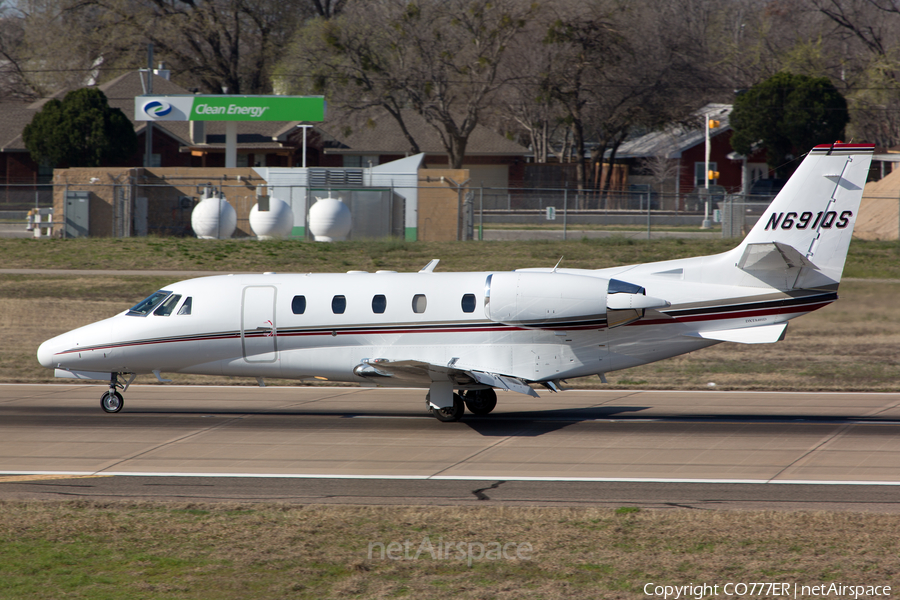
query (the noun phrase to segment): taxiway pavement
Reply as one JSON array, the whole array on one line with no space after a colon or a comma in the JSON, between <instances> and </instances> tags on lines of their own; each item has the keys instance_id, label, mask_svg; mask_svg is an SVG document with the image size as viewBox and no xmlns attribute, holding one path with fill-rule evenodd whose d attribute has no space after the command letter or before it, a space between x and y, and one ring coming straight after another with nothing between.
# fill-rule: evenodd
<instances>
[{"instance_id":1,"label":"taxiway pavement","mask_svg":"<svg viewBox=\"0 0 900 600\"><path fill-rule=\"evenodd\" d=\"M534 398L501 392L497 409L487 417L466 416L459 423L440 423L425 411L424 390L304 387L217 387L136 385L128 390L122 413L105 415L98 404L103 385L0 385L0 499L70 498L309 503L314 502L441 504L496 502L518 505L631 505L666 507L872 510L900 512L900 394L607 391L571 391Z\"/></svg>"}]
</instances>

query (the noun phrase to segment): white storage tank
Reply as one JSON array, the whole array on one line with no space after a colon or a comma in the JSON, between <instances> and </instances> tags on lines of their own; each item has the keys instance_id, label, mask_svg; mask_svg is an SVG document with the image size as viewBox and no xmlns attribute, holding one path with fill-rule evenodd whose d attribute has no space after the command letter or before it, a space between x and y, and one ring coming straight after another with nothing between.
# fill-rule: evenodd
<instances>
[{"instance_id":1,"label":"white storage tank","mask_svg":"<svg viewBox=\"0 0 900 600\"><path fill-rule=\"evenodd\" d=\"M349 208L338 198L317 198L317 202L309 209L309 228L314 237L315 241L329 242L334 241L344 241L351 230L351 214Z\"/></svg>"},{"instance_id":2,"label":"white storage tank","mask_svg":"<svg viewBox=\"0 0 900 600\"><path fill-rule=\"evenodd\" d=\"M291 207L285 202L276 198L268 197L260 197L259 201L251 210L249 216L250 227L259 240L282 239L289 237L292 233L294 219Z\"/></svg>"},{"instance_id":3,"label":"white storage tank","mask_svg":"<svg viewBox=\"0 0 900 600\"><path fill-rule=\"evenodd\" d=\"M207 197L203 198L192 211L191 218L191 225L196 236L201 239L227 239L231 237L236 227L237 218L235 209L219 194L215 192L207 192Z\"/></svg>"}]
</instances>

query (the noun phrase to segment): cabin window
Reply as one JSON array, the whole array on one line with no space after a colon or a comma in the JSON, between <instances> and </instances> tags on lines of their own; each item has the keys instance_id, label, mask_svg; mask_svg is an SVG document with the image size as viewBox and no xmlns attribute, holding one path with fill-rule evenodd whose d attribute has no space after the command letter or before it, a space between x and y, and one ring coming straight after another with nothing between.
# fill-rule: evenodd
<instances>
[{"instance_id":1,"label":"cabin window","mask_svg":"<svg viewBox=\"0 0 900 600\"><path fill-rule=\"evenodd\" d=\"M192 308L192 297L187 297L179 310L177 314L180 315L190 315Z\"/></svg>"},{"instance_id":2,"label":"cabin window","mask_svg":"<svg viewBox=\"0 0 900 600\"><path fill-rule=\"evenodd\" d=\"M346 297L343 295L337 295L333 297L332 304L332 309L334 314L344 314L346 307Z\"/></svg>"},{"instance_id":3,"label":"cabin window","mask_svg":"<svg viewBox=\"0 0 900 600\"><path fill-rule=\"evenodd\" d=\"M372 309L374 313L378 314L382 314L385 312L387 303L385 295L375 295L372 300Z\"/></svg>"},{"instance_id":4,"label":"cabin window","mask_svg":"<svg viewBox=\"0 0 900 600\"><path fill-rule=\"evenodd\" d=\"M293 297L291 306L293 314L304 314L306 309L306 297L302 295L298 295Z\"/></svg>"},{"instance_id":5,"label":"cabin window","mask_svg":"<svg viewBox=\"0 0 900 600\"><path fill-rule=\"evenodd\" d=\"M170 316L180 300L182 296L177 294L169 296L154 312L154 315L159 316Z\"/></svg>"},{"instance_id":6,"label":"cabin window","mask_svg":"<svg viewBox=\"0 0 900 600\"><path fill-rule=\"evenodd\" d=\"M427 300L425 295L421 294L414 295L412 302L412 308L414 313L420 314L425 312L427 305Z\"/></svg>"},{"instance_id":7,"label":"cabin window","mask_svg":"<svg viewBox=\"0 0 900 600\"><path fill-rule=\"evenodd\" d=\"M474 313L476 306L476 298L474 294L465 294L462 298L461 305L463 312L468 313Z\"/></svg>"},{"instance_id":8,"label":"cabin window","mask_svg":"<svg viewBox=\"0 0 900 600\"><path fill-rule=\"evenodd\" d=\"M155 292L134 306L128 311L127 315L134 316L145 316L149 314L172 293L169 291L162 290Z\"/></svg>"}]
</instances>

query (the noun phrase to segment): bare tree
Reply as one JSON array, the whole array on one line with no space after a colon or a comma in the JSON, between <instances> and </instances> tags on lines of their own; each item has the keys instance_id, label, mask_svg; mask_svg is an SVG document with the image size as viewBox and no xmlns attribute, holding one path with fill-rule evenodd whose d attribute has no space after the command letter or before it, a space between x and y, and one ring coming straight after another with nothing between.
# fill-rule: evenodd
<instances>
[{"instance_id":1,"label":"bare tree","mask_svg":"<svg viewBox=\"0 0 900 600\"><path fill-rule=\"evenodd\" d=\"M444 0L424 3L415 9L408 8L401 18L393 23L401 44L410 44L415 50L414 60L409 64L412 74L406 81L405 91L411 106L425 118L439 134L451 168L461 168L469 137L482 118L483 112L504 82L499 76L507 48L514 38L522 32L535 10L534 6L513 0Z\"/></svg>"},{"instance_id":2,"label":"bare tree","mask_svg":"<svg viewBox=\"0 0 900 600\"><path fill-rule=\"evenodd\" d=\"M707 99L699 93L709 83L707 57L702 50L702 45L684 32L690 30L690 19L685 19L685 11L648 1L616 2L612 0L599 0L594 2L557 5L555 19L550 23L545 43L558 49L561 58L547 84L549 93L565 111L565 120L571 131L579 190L595 187L601 190L602 198L610 187L613 169L605 169L606 176L600 181L602 162L614 165L617 149L630 134L658 128L678 119ZM589 142L592 147L589 172L586 168L586 148ZM597 180L592 180L591 173L597 173Z\"/></svg>"},{"instance_id":3,"label":"bare tree","mask_svg":"<svg viewBox=\"0 0 900 600\"><path fill-rule=\"evenodd\" d=\"M840 48L842 61L839 81L844 85L844 93L850 105L851 115L851 130L856 136L889 147L900 145L900 82L900 4L887 0L811 0L813 6L832 22L836 28L829 41Z\"/></svg>"},{"instance_id":4,"label":"bare tree","mask_svg":"<svg viewBox=\"0 0 900 600\"><path fill-rule=\"evenodd\" d=\"M285 92L304 94L325 94L330 104L352 111L363 111L373 108L380 108L386 111L395 119L409 144L410 153L418 153L420 149L404 118L404 111L408 104L405 79L412 74L402 67L411 60L406 46L396 44L393 31L385 26L394 16L395 6L384 4L370 5L368 13L363 12L361 5L353 4L346 13L331 20L317 19L310 21L298 33L276 70L277 87Z\"/></svg>"},{"instance_id":5,"label":"bare tree","mask_svg":"<svg viewBox=\"0 0 900 600\"><path fill-rule=\"evenodd\" d=\"M165 60L176 76L208 93L241 93L256 94L271 92L271 67L291 32L292 27L303 14L299 11L300 3L280 0L153 0L143 0L137 8L127 0L95 0L115 16L118 29L132 31L135 36L142 35L145 40L153 43L160 59Z\"/></svg>"},{"instance_id":6,"label":"bare tree","mask_svg":"<svg viewBox=\"0 0 900 600\"><path fill-rule=\"evenodd\" d=\"M315 86L346 107L353 108L363 105L379 105L393 115L402 126L401 108L409 107L421 115L438 133L452 168L461 168L469 136L482 119L486 108L502 85L501 66L510 43L524 28L535 7L515 0L424 0L417 2L386 0L376 5L358 1L345 5L341 17L324 26L317 24L301 34L291 56L302 57L302 64L312 68L311 76ZM291 71L293 66L282 63L282 73ZM406 132L412 146L416 144Z\"/></svg>"},{"instance_id":7,"label":"bare tree","mask_svg":"<svg viewBox=\"0 0 900 600\"><path fill-rule=\"evenodd\" d=\"M548 44L536 43L543 35L543 31L547 26L546 22L536 19L530 22L527 31L513 41L501 76L506 83L497 103L495 111L500 121L507 129L518 133L523 142L533 150L536 163L547 163L552 152L563 161L566 145L564 141L555 153L552 145L557 133L564 128L564 114L558 102L549 91L554 69L559 60L556 48Z\"/></svg>"},{"instance_id":8,"label":"bare tree","mask_svg":"<svg viewBox=\"0 0 900 600\"><path fill-rule=\"evenodd\" d=\"M29 99L34 97L34 90L27 85L24 71L26 68L22 54L22 48L25 36L24 27L24 20L7 7L0 11L0 98L7 99Z\"/></svg>"},{"instance_id":9,"label":"bare tree","mask_svg":"<svg viewBox=\"0 0 900 600\"><path fill-rule=\"evenodd\" d=\"M63 89L73 89L87 84L94 69L105 61L118 56L118 44L127 38L126 32L114 37L103 32L107 22L106 12L94 6L80 6L73 0L18 0L14 9L6 11L3 27L0 31L0 48L9 78L8 83L14 87L16 96L26 98L47 96Z\"/></svg>"},{"instance_id":10,"label":"bare tree","mask_svg":"<svg viewBox=\"0 0 900 600\"><path fill-rule=\"evenodd\" d=\"M232 93L265 93L271 90L271 68L298 23L316 13L316 3L311 0L90 0L16 0L16 9L11 15L21 31L18 40L10 34L12 27L0 31L0 54L17 73L22 85L33 96L49 95L61 89L78 87L94 80L111 78L125 71L146 66L146 43L154 43L156 58L166 62L180 84L210 93L221 93L225 87ZM322 10L338 11L343 1L339 0L322 4Z\"/></svg>"},{"instance_id":11,"label":"bare tree","mask_svg":"<svg viewBox=\"0 0 900 600\"><path fill-rule=\"evenodd\" d=\"M596 2L585 4L578 2L557 5L543 42L554 49L555 63L550 74L541 81L546 94L558 103L562 110L564 123L568 126L572 137L572 149L576 170L576 184L579 192L578 205L583 205L587 179L585 130L589 110L597 100L598 83L603 80L604 74L624 54L623 37L616 20L622 9L614 2Z\"/></svg>"},{"instance_id":12,"label":"bare tree","mask_svg":"<svg viewBox=\"0 0 900 600\"><path fill-rule=\"evenodd\" d=\"M666 125L681 121L698 106L706 103L712 98L709 89L716 86L705 45L706 30L690 12L691 0L682 0L661 6L654 2L632 2L623 17L630 22L641 22L640 29L622 29L625 39L623 46L626 50L610 70L606 71L589 118L596 140L596 151L592 153L593 171L600 174L599 161L606 159L609 165L603 182L597 182L604 203L608 197L616 154L619 147L629 135L662 129Z\"/></svg>"},{"instance_id":13,"label":"bare tree","mask_svg":"<svg viewBox=\"0 0 900 600\"><path fill-rule=\"evenodd\" d=\"M652 155L641 160L641 169L651 180L657 192L661 194L665 193L665 185L680 176L681 167L678 159L672 157L673 153L677 151L677 144L671 135L666 135L658 146Z\"/></svg>"}]
</instances>

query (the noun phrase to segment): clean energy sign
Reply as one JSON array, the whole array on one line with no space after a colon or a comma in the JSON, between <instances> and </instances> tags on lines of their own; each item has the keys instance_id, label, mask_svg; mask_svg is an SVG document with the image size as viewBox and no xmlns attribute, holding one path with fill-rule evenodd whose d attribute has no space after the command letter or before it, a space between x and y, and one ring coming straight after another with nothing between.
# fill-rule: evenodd
<instances>
[{"instance_id":1,"label":"clean energy sign","mask_svg":"<svg viewBox=\"0 0 900 600\"><path fill-rule=\"evenodd\" d=\"M316 122L324 120L325 104L323 97L277 96L232 96L210 95L171 95L169 96L139 96L135 98L135 119L141 121L312 121Z\"/></svg>"}]
</instances>

